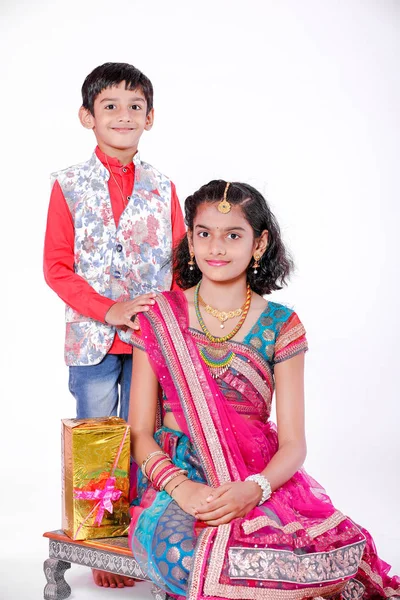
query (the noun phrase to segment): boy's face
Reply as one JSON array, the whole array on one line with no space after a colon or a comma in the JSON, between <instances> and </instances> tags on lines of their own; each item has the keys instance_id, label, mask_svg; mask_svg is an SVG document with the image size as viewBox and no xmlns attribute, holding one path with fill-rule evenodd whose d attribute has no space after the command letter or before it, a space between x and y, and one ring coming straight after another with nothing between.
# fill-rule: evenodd
<instances>
[{"instance_id":1,"label":"boy's face","mask_svg":"<svg viewBox=\"0 0 400 600\"><path fill-rule=\"evenodd\" d=\"M153 124L154 114L153 108L147 115L147 104L144 94L140 89L130 90L125 90L125 83L123 80L119 85L104 89L94 100L94 116L86 109L81 107L79 114L82 125L87 128L93 129L100 149L107 154L114 155L116 150L135 153L141 136L144 130L150 130Z\"/></svg>"}]
</instances>

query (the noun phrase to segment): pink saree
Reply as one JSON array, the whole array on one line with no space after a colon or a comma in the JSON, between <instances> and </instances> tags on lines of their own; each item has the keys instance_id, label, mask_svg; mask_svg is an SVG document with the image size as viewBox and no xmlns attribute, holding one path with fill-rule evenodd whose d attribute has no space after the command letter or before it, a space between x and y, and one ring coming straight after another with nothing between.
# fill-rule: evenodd
<instances>
[{"instance_id":1,"label":"pink saree","mask_svg":"<svg viewBox=\"0 0 400 600\"><path fill-rule=\"evenodd\" d=\"M265 503L246 515L218 528L200 526L192 517L183 512L165 492L156 492L144 479L139 483L140 495L133 509L130 536L133 553L158 586L171 596L200 600L206 599L293 600L315 597L353 599L386 598L400 596L400 579L388 576L389 566L378 558L373 542L368 532L334 508L325 492L304 470L300 470ZM274 385L273 370L275 364L307 349L304 327L294 312L271 301L243 342L227 342L226 351L234 353L228 369L210 370L203 359L204 355L218 356L218 349L200 332L189 328L186 300L182 292L168 292L158 296L156 306L140 318L142 338L134 343L147 352L163 391L163 409L172 411L183 433L178 435L170 430L159 431L155 437L159 444L170 453L175 463L189 469L189 477L215 487L229 481L243 480L249 475L263 470L278 448L276 428L269 420Z\"/></svg>"}]
</instances>

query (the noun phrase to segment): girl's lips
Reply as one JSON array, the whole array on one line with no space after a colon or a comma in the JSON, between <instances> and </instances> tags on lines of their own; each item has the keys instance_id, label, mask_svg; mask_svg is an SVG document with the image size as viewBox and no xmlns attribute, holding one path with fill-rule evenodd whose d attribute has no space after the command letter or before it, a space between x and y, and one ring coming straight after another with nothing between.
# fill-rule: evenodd
<instances>
[{"instance_id":1,"label":"girl's lips","mask_svg":"<svg viewBox=\"0 0 400 600\"><path fill-rule=\"evenodd\" d=\"M222 266L224 266L228 264L228 261L220 261L212 260L208 260L206 261L208 265L217 267Z\"/></svg>"}]
</instances>

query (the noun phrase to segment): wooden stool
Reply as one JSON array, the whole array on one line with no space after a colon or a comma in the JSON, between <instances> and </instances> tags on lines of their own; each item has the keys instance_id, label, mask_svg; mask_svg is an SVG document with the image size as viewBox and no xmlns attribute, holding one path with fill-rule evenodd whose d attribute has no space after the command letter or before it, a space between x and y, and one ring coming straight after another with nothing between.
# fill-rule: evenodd
<instances>
[{"instance_id":1,"label":"wooden stool","mask_svg":"<svg viewBox=\"0 0 400 600\"><path fill-rule=\"evenodd\" d=\"M63 531L58 530L44 533L44 537L49 538L49 557L44 563L44 570L47 581L44 591L44 600L64 600L70 596L71 588L64 578L65 571L71 567L71 563L77 564L130 577L141 580L148 580L141 568L134 558L128 545L128 537L107 538L95 540L75 541L65 535ZM166 594L156 586L152 587L152 592L156 600L162 600L166 599Z\"/></svg>"}]
</instances>

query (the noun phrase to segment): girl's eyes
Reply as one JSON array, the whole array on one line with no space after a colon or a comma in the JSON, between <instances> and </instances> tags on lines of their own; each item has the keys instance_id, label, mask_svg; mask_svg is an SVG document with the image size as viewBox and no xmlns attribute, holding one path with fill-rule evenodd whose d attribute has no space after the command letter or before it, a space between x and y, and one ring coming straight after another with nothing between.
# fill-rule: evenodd
<instances>
[{"instance_id":1,"label":"girl's eyes","mask_svg":"<svg viewBox=\"0 0 400 600\"><path fill-rule=\"evenodd\" d=\"M234 240L239 239L240 237L237 233L233 233L233 232L228 234L228 238ZM205 231L199 232L199 237L204 238L210 237L209 236L209 232Z\"/></svg>"}]
</instances>

